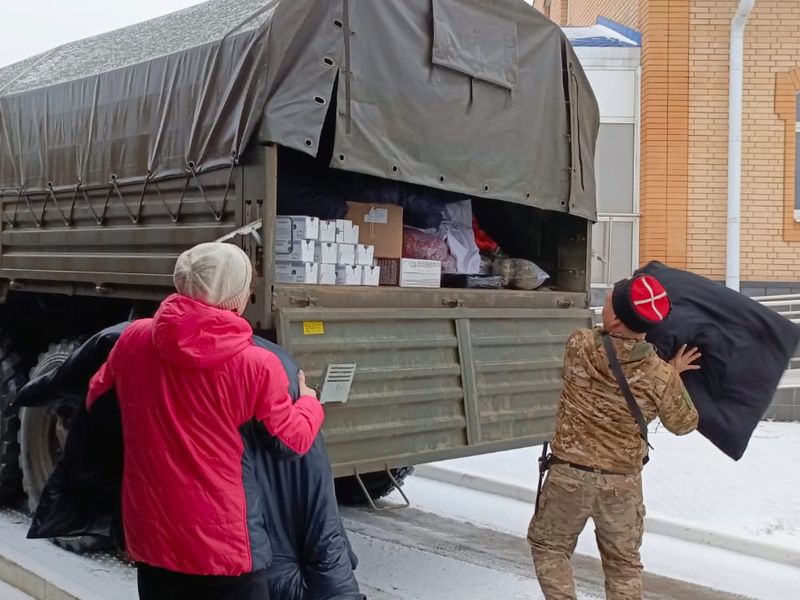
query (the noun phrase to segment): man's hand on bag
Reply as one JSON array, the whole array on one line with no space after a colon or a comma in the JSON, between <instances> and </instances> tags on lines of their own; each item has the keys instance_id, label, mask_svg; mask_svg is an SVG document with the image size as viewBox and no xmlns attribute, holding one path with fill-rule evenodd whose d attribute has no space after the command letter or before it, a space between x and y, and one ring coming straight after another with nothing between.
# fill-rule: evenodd
<instances>
[{"instance_id":1,"label":"man's hand on bag","mask_svg":"<svg viewBox=\"0 0 800 600\"><path fill-rule=\"evenodd\" d=\"M695 364L702 356L697 347L687 349L687 345L683 344L672 359L669 362L678 373L679 374L688 371L698 370L701 368L699 364Z\"/></svg>"},{"instance_id":2,"label":"man's hand on bag","mask_svg":"<svg viewBox=\"0 0 800 600\"><path fill-rule=\"evenodd\" d=\"M312 397L317 399L317 394L315 390L311 388L306 385L305 373L301 370L298 375L299 383L299 389L300 397Z\"/></svg>"}]
</instances>

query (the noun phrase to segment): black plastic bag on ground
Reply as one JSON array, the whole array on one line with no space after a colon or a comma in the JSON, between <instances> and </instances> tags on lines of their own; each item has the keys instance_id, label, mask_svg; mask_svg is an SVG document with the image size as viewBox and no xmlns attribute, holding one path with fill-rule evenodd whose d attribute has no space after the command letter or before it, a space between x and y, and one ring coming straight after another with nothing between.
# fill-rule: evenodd
<instances>
[{"instance_id":1,"label":"black plastic bag on ground","mask_svg":"<svg viewBox=\"0 0 800 600\"><path fill-rule=\"evenodd\" d=\"M112 536L120 546L124 545L120 523L119 507L122 466L122 434L118 406L113 391L98 399L90 413L86 411L84 402L88 380L102 364L128 322L97 333L73 353L62 366L26 385L16 399L16 406L43 406L68 396L80 404L67 439L64 454L45 486L28 534L28 538L50 538L89 535ZM270 539L274 559L269 568L271 597L287 600L360 600L362 596L353 572L357 564L341 520L336 503L333 478L322 435L318 436L311 450L303 457L287 457L277 450L278 446L265 439L262 430L254 425L242 430L245 447L255 448L256 477L263 492L264 517L271 524ZM285 349L255 336L253 342L277 354L289 376L291 394L296 398L299 394L298 367Z\"/></svg>"},{"instance_id":2,"label":"black plastic bag on ground","mask_svg":"<svg viewBox=\"0 0 800 600\"><path fill-rule=\"evenodd\" d=\"M800 327L751 299L706 278L653 261L638 270L637 274L647 273L657 278L665 287L672 303L672 313L664 323L647 334L647 339L656 346L660 356L665 359L671 358L683 343L698 347L702 353L701 370L684 373L683 380L700 415L699 431L724 453L736 460L742 458L755 428L768 409L781 378L800 341Z\"/></svg>"}]
</instances>

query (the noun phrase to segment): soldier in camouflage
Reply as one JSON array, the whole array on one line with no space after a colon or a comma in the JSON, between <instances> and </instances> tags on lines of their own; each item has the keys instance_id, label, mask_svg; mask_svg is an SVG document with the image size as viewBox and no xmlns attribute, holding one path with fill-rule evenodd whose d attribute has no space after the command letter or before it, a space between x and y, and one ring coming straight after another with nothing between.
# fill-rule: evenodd
<instances>
[{"instance_id":1,"label":"soldier in camouflage","mask_svg":"<svg viewBox=\"0 0 800 600\"><path fill-rule=\"evenodd\" d=\"M698 426L698 414L679 376L684 371L698 369L699 351L684 346L669 363L660 359L651 345L645 341L646 331L667 317L671 307L666 291L655 278L646 275L618 282L605 300L602 328L577 330L568 340L564 358L563 381L549 471L528 534L537 576L546 600L576 600L576 591L570 562L579 536L590 516L594 522L605 578L606 597L610 600L640 600L642 596L640 550L645 512L642 495L641 472L648 447L611 369L602 340L602 335L609 334L621 366L637 404L648 423L658 417L667 429L677 435L688 434Z\"/></svg>"}]
</instances>

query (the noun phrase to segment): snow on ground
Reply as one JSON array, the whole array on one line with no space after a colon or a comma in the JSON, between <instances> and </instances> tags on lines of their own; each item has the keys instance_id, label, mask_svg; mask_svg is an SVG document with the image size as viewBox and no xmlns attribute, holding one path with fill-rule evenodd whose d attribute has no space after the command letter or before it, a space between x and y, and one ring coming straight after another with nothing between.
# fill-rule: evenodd
<instances>
[{"instance_id":1,"label":"snow on ground","mask_svg":"<svg viewBox=\"0 0 800 600\"><path fill-rule=\"evenodd\" d=\"M725 456L697 432L683 437L673 436L662 428L656 428L649 438L655 449L651 453L651 460L644 470L644 493L648 517L662 519L727 535L772 544L800 552L800 441L800 423L766 423L759 424L744 458L736 462ZM498 479L535 487L537 475L537 460L541 449L537 447L450 461L441 464L457 468L464 466L471 473L482 474Z\"/></svg>"},{"instance_id":2,"label":"snow on ground","mask_svg":"<svg viewBox=\"0 0 800 600\"><path fill-rule=\"evenodd\" d=\"M800 458L800 424L762 423L757 429L745 456L738 463L728 459L699 434L678 438L656 427L651 440L655 449L645 470L644 484L648 518L661 533L679 534L682 539L647 533L643 547L643 560L648 571L728 591L771 600L800 600L800 569L795 562L800 553L800 470L796 464ZM407 485L412 501L420 508L524 536L532 510L532 503L489 495L414 477ZM536 484L539 447L443 462L438 465L470 475L530 489L531 498ZM579 543L578 552L597 557L592 528L588 526ZM778 563L755 558L753 554L769 556Z\"/></svg>"},{"instance_id":3,"label":"snow on ground","mask_svg":"<svg viewBox=\"0 0 800 600\"><path fill-rule=\"evenodd\" d=\"M356 535L350 535L351 541L360 561L357 573L360 584L382 591L380 597L389 600L421 599L452 600L462 600L466 598L516 600L544 600L535 583L512 574L467 563L460 560L376 540L366 539ZM580 600L600 600L597 595L581 595Z\"/></svg>"}]
</instances>

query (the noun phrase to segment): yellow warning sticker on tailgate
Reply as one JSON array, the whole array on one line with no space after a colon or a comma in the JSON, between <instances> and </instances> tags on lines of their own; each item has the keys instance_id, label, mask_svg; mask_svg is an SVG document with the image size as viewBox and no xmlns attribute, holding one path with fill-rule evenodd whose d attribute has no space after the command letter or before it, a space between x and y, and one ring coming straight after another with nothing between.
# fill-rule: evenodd
<instances>
[{"instance_id":1,"label":"yellow warning sticker on tailgate","mask_svg":"<svg viewBox=\"0 0 800 600\"><path fill-rule=\"evenodd\" d=\"M324 335L325 332L324 327L324 322L320 321L303 321L303 335Z\"/></svg>"}]
</instances>

